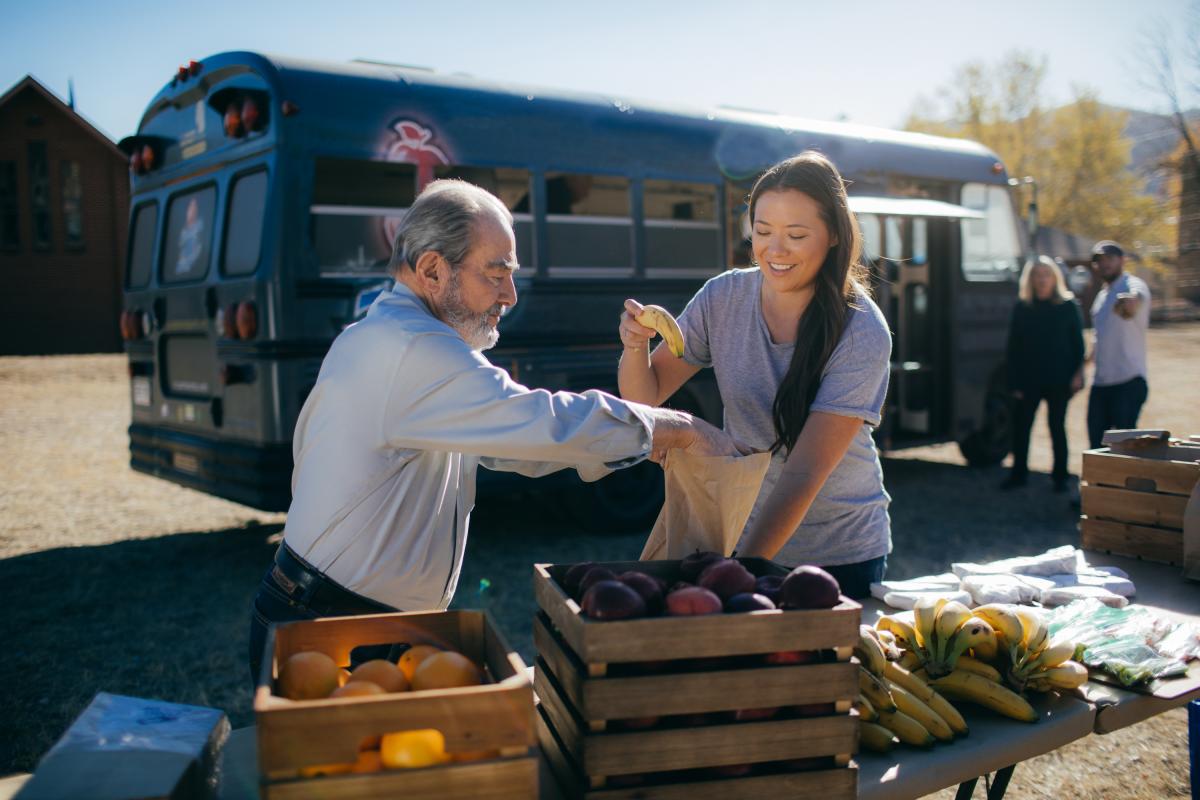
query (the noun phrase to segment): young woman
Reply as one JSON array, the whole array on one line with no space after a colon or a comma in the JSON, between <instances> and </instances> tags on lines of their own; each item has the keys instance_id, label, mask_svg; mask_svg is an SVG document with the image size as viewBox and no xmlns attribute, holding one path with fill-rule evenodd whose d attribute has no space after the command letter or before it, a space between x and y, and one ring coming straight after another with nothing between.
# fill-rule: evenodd
<instances>
[{"instance_id":1,"label":"young woman","mask_svg":"<svg viewBox=\"0 0 1200 800\"><path fill-rule=\"evenodd\" d=\"M1007 346L1007 370L1014 408L1012 471L1000 486L1009 489L1025 485L1028 473L1027 461L1031 429L1039 404L1045 399L1054 457L1052 476L1054 492L1067 490L1068 473L1067 468L1068 448L1065 427L1065 415L1070 397L1082 388L1084 351L1081 315L1057 265L1046 255L1026 263L1019 282L1019 298L1013 310Z\"/></svg>"},{"instance_id":2,"label":"young woman","mask_svg":"<svg viewBox=\"0 0 1200 800\"><path fill-rule=\"evenodd\" d=\"M687 343L682 360L660 346L651 354L647 343L654 332L633 320L642 305L627 300L619 329L624 349L619 368L619 388L623 397L654 405L662 403L702 368L713 368L725 408L725 429L737 439L774 456L738 547L738 555L771 557L788 564L812 563L830 570L850 597L866 597L871 582L882 580L890 547L890 523L880 461L870 431L879 423L888 383L891 337L882 314L867 293L860 263L861 237L836 166L820 153L806 152L771 167L754 185L749 204L752 233L753 268L731 270L709 280L689 303L679 319Z\"/></svg>"}]
</instances>

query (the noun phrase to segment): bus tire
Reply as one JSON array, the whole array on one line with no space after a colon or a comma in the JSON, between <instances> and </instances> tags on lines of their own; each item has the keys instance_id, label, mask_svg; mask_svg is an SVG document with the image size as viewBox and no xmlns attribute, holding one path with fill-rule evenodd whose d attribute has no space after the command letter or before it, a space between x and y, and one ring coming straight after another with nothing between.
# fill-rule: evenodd
<instances>
[{"instance_id":1,"label":"bus tire","mask_svg":"<svg viewBox=\"0 0 1200 800\"><path fill-rule=\"evenodd\" d=\"M959 442L960 451L971 467L988 467L1000 464L1010 451L1012 436L1012 412L1010 403L1002 393L992 390L987 396L985 403L983 423L982 427Z\"/></svg>"}]
</instances>

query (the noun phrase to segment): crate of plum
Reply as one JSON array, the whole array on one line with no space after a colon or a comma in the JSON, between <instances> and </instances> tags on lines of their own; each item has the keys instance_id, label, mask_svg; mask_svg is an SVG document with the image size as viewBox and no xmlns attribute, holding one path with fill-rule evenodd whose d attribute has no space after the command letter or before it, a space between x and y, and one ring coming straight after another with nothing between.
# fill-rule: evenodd
<instances>
[{"instance_id":1,"label":"crate of plum","mask_svg":"<svg viewBox=\"0 0 1200 800\"><path fill-rule=\"evenodd\" d=\"M760 558L731 559L712 553L697 553L682 560L535 566L535 594L539 609L534 622L539 737L554 774L568 796L606 798L760 797L770 793L819 794L827 798L854 797L857 781L851 757L857 748L857 721L849 709L858 691L858 666L849 660L857 637L862 606L840 594L836 581L825 571L805 565L792 570Z\"/></svg>"}]
</instances>

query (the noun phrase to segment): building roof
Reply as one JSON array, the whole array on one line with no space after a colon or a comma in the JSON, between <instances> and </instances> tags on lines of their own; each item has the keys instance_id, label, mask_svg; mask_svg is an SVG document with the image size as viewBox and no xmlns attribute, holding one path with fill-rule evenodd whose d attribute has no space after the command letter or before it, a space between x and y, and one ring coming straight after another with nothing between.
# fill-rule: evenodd
<instances>
[{"instance_id":1,"label":"building roof","mask_svg":"<svg viewBox=\"0 0 1200 800\"><path fill-rule=\"evenodd\" d=\"M108 149L123 162L127 160L125 154L121 152L114 142L93 124L32 76L26 75L0 97L0 108L27 88L38 93L54 106L74 120L87 132Z\"/></svg>"}]
</instances>

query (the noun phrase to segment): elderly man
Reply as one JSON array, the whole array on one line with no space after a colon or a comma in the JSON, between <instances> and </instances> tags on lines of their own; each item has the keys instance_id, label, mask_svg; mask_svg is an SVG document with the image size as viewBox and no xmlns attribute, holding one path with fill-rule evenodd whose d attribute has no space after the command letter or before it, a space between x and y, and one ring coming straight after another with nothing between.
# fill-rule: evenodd
<instances>
[{"instance_id":1,"label":"elderly man","mask_svg":"<svg viewBox=\"0 0 1200 800\"><path fill-rule=\"evenodd\" d=\"M433 181L412 205L398 232L391 264L396 286L374 303L365 318L335 339L298 420L294 438L293 497L281 546L255 597L250 640L251 669L257 680L267 626L272 622L385 611L444 609L453 598L464 555L469 515L474 505L476 465L537 476L572 465L589 481L675 447L699 454L732 455L739 451L729 436L691 415L627 402L596 390L580 394L529 390L479 353L497 343L499 318L518 300L513 275L518 268L511 214L495 196L464 181Z\"/></svg>"},{"instance_id":2,"label":"elderly man","mask_svg":"<svg viewBox=\"0 0 1200 800\"><path fill-rule=\"evenodd\" d=\"M1092 355L1095 367L1088 405L1087 422L1091 449L1102 447L1103 432L1110 429L1128 429L1136 426L1140 410L1148 395L1146 338L1150 312L1150 292L1146 282L1123 271L1124 251L1115 242L1104 240L1093 247L1092 270L1105 283L1092 303L1091 314L1094 330L1094 345Z\"/></svg>"}]
</instances>

